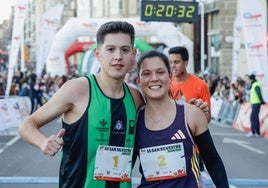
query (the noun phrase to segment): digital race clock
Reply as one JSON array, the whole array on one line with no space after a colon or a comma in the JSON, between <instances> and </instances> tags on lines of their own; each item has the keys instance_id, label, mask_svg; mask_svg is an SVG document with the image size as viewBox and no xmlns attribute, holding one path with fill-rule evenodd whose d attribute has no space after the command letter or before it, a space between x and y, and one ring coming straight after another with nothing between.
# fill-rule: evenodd
<instances>
[{"instance_id":1,"label":"digital race clock","mask_svg":"<svg viewBox=\"0 0 268 188\"><path fill-rule=\"evenodd\" d=\"M192 2L172 1L146 0L142 0L141 3L141 20L144 21L153 21L174 22L197 22L198 20L198 2Z\"/></svg>"}]
</instances>

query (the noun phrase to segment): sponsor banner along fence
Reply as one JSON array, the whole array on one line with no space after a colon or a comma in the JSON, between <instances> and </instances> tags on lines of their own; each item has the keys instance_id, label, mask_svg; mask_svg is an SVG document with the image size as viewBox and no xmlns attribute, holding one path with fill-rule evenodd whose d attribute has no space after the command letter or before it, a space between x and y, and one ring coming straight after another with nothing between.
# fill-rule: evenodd
<instances>
[{"instance_id":1,"label":"sponsor banner along fence","mask_svg":"<svg viewBox=\"0 0 268 188\"><path fill-rule=\"evenodd\" d=\"M212 118L223 123L230 124L236 129L240 130L244 132L250 132L250 126L251 128L250 119L251 107L250 103L246 102L241 104L237 101L229 102L217 97L211 97L211 110ZM7 98L0 99L0 131L2 131L13 127L17 127L24 118L30 115L31 107L31 103L29 97L13 97L6 99ZM264 104L266 105L262 105L260 113L260 122L261 136L268 138L268 104Z\"/></svg>"},{"instance_id":2,"label":"sponsor banner along fence","mask_svg":"<svg viewBox=\"0 0 268 188\"><path fill-rule=\"evenodd\" d=\"M239 130L246 132L250 132L251 130L250 116L251 110L251 104L249 103L244 103L242 104L241 104L239 112L237 117L234 123L233 122L233 127ZM268 138L268 104L264 104L266 105L262 105L261 108L259 116L260 120L260 132L262 137Z\"/></svg>"},{"instance_id":3,"label":"sponsor banner along fence","mask_svg":"<svg viewBox=\"0 0 268 188\"><path fill-rule=\"evenodd\" d=\"M14 127L18 127L18 126L24 118L30 114L31 110L31 103L29 97L12 97L10 98L6 98L0 99L0 131L1 131Z\"/></svg>"},{"instance_id":4,"label":"sponsor banner along fence","mask_svg":"<svg viewBox=\"0 0 268 188\"><path fill-rule=\"evenodd\" d=\"M251 111L251 105L249 102L245 102L241 104L240 103L236 101L232 102L226 101L220 98L216 97L211 97L211 109L212 119L214 119L223 123L229 124L233 126L234 128L247 133L251 131L250 115ZM260 115L259 114L260 122L260 128L261 136L265 138L268 138L268 104L266 104L261 106Z\"/></svg>"}]
</instances>

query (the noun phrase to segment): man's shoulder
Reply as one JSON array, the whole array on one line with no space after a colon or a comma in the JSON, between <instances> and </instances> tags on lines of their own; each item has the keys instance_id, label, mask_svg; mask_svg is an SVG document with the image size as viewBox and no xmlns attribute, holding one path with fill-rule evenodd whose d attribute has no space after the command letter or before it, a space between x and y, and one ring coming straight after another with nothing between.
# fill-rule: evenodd
<instances>
[{"instance_id":1,"label":"man's shoulder","mask_svg":"<svg viewBox=\"0 0 268 188\"><path fill-rule=\"evenodd\" d=\"M88 88L88 79L85 77L78 77L80 78L76 78L66 81L68 82L65 82L63 86L66 88L66 87L72 90L79 90L83 89Z\"/></svg>"},{"instance_id":2,"label":"man's shoulder","mask_svg":"<svg viewBox=\"0 0 268 188\"><path fill-rule=\"evenodd\" d=\"M207 86L207 83L205 82L206 81L197 76L193 74L189 74L189 77L188 82L192 83L191 84L198 85L202 85L205 86L203 85Z\"/></svg>"},{"instance_id":3,"label":"man's shoulder","mask_svg":"<svg viewBox=\"0 0 268 188\"><path fill-rule=\"evenodd\" d=\"M88 80L86 76L82 76L80 77L74 78L67 81L68 82L76 83L81 82L79 83L84 83L89 82L86 80Z\"/></svg>"},{"instance_id":4,"label":"man's shoulder","mask_svg":"<svg viewBox=\"0 0 268 188\"><path fill-rule=\"evenodd\" d=\"M137 88L130 86L129 85L129 89L132 96L136 105L137 109L138 109L145 104L143 96L140 90Z\"/></svg>"},{"instance_id":5,"label":"man's shoulder","mask_svg":"<svg viewBox=\"0 0 268 188\"><path fill-rule=\"evenodd\" d=\"M170 85L172 90L173 88L175 89L189 86L189 87L193 88L192 87L198 86L196 87L203 86L207 86L206 82L200 78L193 74L190 74L189 72L188 76L187 80L186 80L182 83L176 83L172 77L172 79Z\"/></svg>"},{"instance_id":6,"label":"man's shoulder","mask_svg":"<svg viewBox=\"0 0 268 188\"><path fill-rule=\"evenodd\" d=\"M196 75L192 74L189 74L189 79L191 79L201 83L205 83L205 81Z\"/></svg>"}]
</instances>

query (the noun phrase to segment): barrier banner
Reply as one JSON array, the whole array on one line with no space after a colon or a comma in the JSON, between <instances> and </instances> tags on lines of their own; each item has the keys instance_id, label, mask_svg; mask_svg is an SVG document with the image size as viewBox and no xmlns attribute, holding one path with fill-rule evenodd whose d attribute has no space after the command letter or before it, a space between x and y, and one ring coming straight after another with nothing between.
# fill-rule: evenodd
<instances>
[{"instance_id":1,"label":"barrier banner","mask_svg":"<svg viewBox=\"0 0 268 188\"><path fill-rule=\"evenodd\" d=\"M251 104L247 102L241 104L239 113L236 119L233 124L233 126L234 128L247 133L251 131L251 124L250 120L251 108ZM261 108L259 116L260 120L260 132L262 137L268 138L268 104L264 104L266 105L262 105Z\"/></svg>"},{"instance_id":2,"label":"barrier banner","mask_svg":"<svg viewBox=\"0 0 268 188\"><path fill-rule=\"evenodd\" d=\"M223 103L223 100L221 98L217 97L211 97L211 117L216 120L217 120L220 112L221 107Z\"/></svg>"},{"instance_id":3,"label":"barrier banner","mask_svg":"<svg viewBox=\"0 0 268 188\"><path fill-rule=\"evenodd\" d=\"M31 103L29 97L13 97L15 98L1 99L0 100L0 131L13 127L18 127L18 126L27 115L28 117L31 111Z\"/></svg>"}]
</instances>

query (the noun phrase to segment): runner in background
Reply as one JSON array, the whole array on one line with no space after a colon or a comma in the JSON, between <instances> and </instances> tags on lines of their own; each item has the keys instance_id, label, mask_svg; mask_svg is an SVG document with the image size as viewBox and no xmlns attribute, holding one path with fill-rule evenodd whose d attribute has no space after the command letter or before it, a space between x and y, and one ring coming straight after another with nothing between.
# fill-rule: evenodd
<instances>
[{"instance_id":1,"label":"runner in background","mask_svg":"<svg viewBox=\"0 0 268 188\"><path fill-rule=\"evenodd\" d=\"M211 105L210 100L210 92L208 87L206 83L202 80L194 75L191 74L187 72L187 67L189 59L189 55L188 50L184 47L180 46L176 46L169 49L168 53L169 55L169 60L171 68L172 74L172 80L170 86L171 97L174 99L178 100L180 102L184 102L193 103L190 101L195 101L195 99L200 99L208 105L208 110L204 111L208 122L209 123L211 119L211 113L210 109ZM200 165L200 171L204 171L204 166L202 161L202 157L200 155L199 159Z\"/></svg>"}]
</instances>

